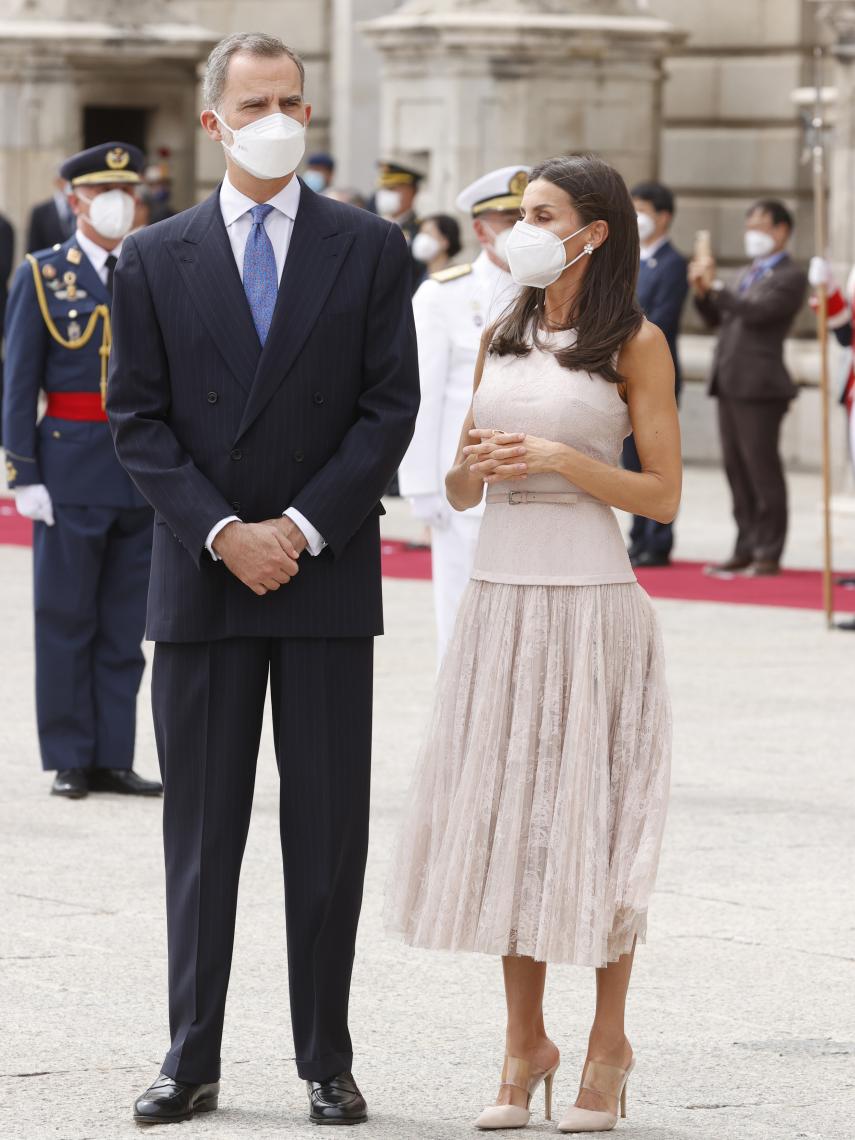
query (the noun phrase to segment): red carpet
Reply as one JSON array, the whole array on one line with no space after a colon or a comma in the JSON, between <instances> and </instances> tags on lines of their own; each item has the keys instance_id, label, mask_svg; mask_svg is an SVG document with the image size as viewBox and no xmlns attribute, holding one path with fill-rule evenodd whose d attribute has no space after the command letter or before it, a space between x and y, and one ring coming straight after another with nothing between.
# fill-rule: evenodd
<instances>
[{"instance_id":1,"label":"red carpet","mask_svg":"<svg viewBox=\"0 0 855 1140\"><path fill-rule=\"evenodd\" d=\"M737 575L725 580L704 575L702 563L676 562L667 568L638 570L638 579L651 596L671 599L789 607L816 610L822 610L822 590L821 573L810 570L787 570L773 579L748 579ZM382 563L384 577L428 581L431 577L430 549L397 540L385 540L382 544ZM18 515L10 500L0 500L0 545L30 546L32 542L32 523ZM855 613L855 589L836 587L834 605L838 613ZM845 573L839 570L836 577Z\"/></svg>"},{"instance_id":2,"label":"red carpet","mask_svg":"<svg viewBox=\"0 0 855 1140\"><path fill-rule=\"evenodd\" d=\"M714 578L703 574L703 563L676 562L666 568L638 570L638 580L651 596L671 599L788 607L805 609L822 610L822 576L817 570L786 570L775 578L751 579L736 575L728 579ZM429 549L391 540L382 544L384 577L426 579L431 578L430 555ZM836 612L855 613L855 589L835 587L835 604ZM842 570L835 577L843 576Z\"/></svg>"}]
</instances>

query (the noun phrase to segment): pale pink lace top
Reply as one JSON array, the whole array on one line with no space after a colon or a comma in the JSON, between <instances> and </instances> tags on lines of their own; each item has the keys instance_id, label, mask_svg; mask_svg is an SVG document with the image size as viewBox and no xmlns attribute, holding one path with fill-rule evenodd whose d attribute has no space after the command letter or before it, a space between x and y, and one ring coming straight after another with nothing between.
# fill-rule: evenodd
<instances>
[{"instance_id":1,"label":"pale pink lace top","mask_svg":"<svg viewBox=\"0 0 855 1140\"><path fill-rule=\"evenodd\" d=\"M636 581L613 508L587 495L560 476L552 473L488 487L491 494L514 490L577 492L580 496L574 504L489 502L482 522L472 578L494 582L549 585L583 585L629 583ZM631 432L629 413L616 385L596 375L564 369L547 348L570 342L572 331L544 336L544 349L535 348L525 357L489 356L474 401L475 426L530 434L566 444L607 464L618 466L624 438Z\"/></svg>"}]
</instances>

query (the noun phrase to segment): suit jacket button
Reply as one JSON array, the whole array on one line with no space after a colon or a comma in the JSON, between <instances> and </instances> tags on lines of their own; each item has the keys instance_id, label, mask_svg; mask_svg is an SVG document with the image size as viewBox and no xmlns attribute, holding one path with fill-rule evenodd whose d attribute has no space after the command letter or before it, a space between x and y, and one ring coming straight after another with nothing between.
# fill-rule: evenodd
<instances>
[{"instance_id":1,"label":"suit jacket button","mask_svg":"<svg viewBox=\"0 0 855 1140\"><path fill-rule=\"evenodd\" d=\"M293 454L293 458L295 462L302 462L304 459L304 454L302 450L296 450Z\"/></svg>"},{"instance_id":2,"label":"suit jacket button","mask_svg":"<svg viewBox=\"0 0 855 1140\"><path fill-rule=\"evenodd\" d=\"M209 391L207 394L207 400L209 404L215 404L218 400L218 396L217 392L213 391Z\"/></svg>"},{"instance_id":3,"label":"suit jacket button","mask_svg":"<svg viewBox=\"0 0 855 1140\"><path fill-rule=\"evenodd\" d=\"M325 402L325 399L322 393L316 392L313 397L314 403L319 406Z\"/></svg>"},{"instance_id":4,"label":"suit jacket button","mask_svg":"<svg viewBox=\"0 0 855 1140\"><path fill-rule=\"evenodd\" d=\"M235 511L239 511L240 509L240 502L238 501L233 501L231 505Z\"/></svg>"},{"instance_id":5,"label":"suit jacket button","mask_svg":"<svg viewBox=\"0 0 855 1140\"><path fill-rule=\"evenodd\" d=\"M234 448L230 453L230 458L234 461L238 461L242 459L242 452L239 448Z\"/></svg>"}]
</instances>

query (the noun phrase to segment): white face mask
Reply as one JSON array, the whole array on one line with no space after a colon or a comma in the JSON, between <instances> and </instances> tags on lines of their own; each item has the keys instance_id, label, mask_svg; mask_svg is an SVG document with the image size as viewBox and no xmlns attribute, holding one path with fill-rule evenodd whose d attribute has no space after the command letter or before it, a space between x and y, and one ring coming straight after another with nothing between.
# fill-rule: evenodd
<instances>
[{"instance_id":1,"label":"white face mask","mask_svg":"<svg viewBox=\"0 0 855 1140\"><path fill-rule=\"evenodd\" d=\"M91 199L83 198L88 207L86 217L99 235L109 240L118 240L127 235L132 228L135 209L135 198L119 188L99 193Z\"/></svg>"},{"instance_id":2,"label":"white face mask","mask_svg":"<svg viewBox=\"0 0 855 1140\"><path fill-rule=\"evenodd\" d=\"M378 214L382 217L389 219L399 216L401 212L401 197L398 190L385 187L380 187L375 194L375 204Z\"/></svg>"},{"instance_id":3,"label":"white face mask","mask_svg":"<svg viewBox=\"0 0 855 1140\"><path fill-rule=\"evenodd\" d=\"M434 260L443 250L442 244L437 238L426 232L420 232L415 235L411 247L411 253L416 260L426 264Z\"/></svg>"},{"instance_id":4,"label":"white face mask","mask_svg":"<svg viewBox=\"0 0 855 1140\"><path fill-rule=\"evenodd\" d=\"M231 144L222 143L224 149L237 165L255 177L266 180L282 178L294 172L305 154L305 125L279 112L274 113L254 121L239 129L233 129L214 111L217 121L233 135Z\"/></svg>"},{"instance_id":5,"label":"white face mask","mask_svg":"<svg viewBox=\"0 0 855 1140\"><path fill-rule=\"evenodd\" d=\"M754 229L747 229L744 235L744 245L746 256L753 260L767 256L773 252L775 245L775 239L770 235L762 231Z\"/></svg>"},{"instance_id":6,"label":"white face mask","mask_svg":"<svg viewBox=\"0 0 855 1140\"><path fill-rule=\"evenodd\" d=\"M653 237L656 227L655 220L648 214L638 212L637 217L638 229L640 241L644 243L648 241Z\"/></svg>"},{"instance_id":7,"label":"white face mask","mask_svg":"<svg viewBox=\"0 0 855 1140\"><path fill-rule=\"evenodd\" d=\"M565 270L593 251L587 245L580 254L569 262L565 261L565 243L594 224L590 223L562 239L550 230L521 221L515 224L509 235L506 245L506 254L512 278L520 285L545 288L554 283Z\"/></svg>"}]
</instances>

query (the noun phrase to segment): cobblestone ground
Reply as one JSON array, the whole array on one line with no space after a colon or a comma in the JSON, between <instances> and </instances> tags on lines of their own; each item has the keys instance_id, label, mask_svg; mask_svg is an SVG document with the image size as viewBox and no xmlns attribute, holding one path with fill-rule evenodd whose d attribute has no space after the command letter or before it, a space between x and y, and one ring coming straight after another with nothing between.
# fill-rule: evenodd
<instances>
[{"instance_id":1,"label":"cobblestone ground","mask_svg":"<svg viewBox=\"0 0 855 1140\"><path fill-rule=\"evenodd\" d=\"M623 1134L641 1140L851 1139L855 1134L855 923L852 906L855 783L855 635L827 633L818 614L803 611L660 601L676 724L672 808L647 946L638 951L628 1028L638 1057ZM50 798L38 764L33 723L29 551L0 547L4 674L0 702L2 919L0 923L0 1138L131 1138L130 1103L156 1073L166 1045L163 891L158 804L94 796L76 804ZM429 701L434 667L430 588L425 582L386 583L387 636L378 644L373 832L352 1007L357 1074L373 1112L360 1137L447 1140L472 1134L471 1120L495 1091L502 1054L503 1007L499 963L491 958L414 952L383 935L380 913L392 842ZM305 1095L291 1062L278 847L275 767L269 733L261 751L253 821L245 864L223 1057L221 1111L182 1126L179 1136L316 1136L305 1120ZM564 967L549 972L546 1024L564 1052L557 1083L559 1109L574 1099L592 1007L591 972ZM726 501L718 472L689 471L678 553L685 557L723 556L731 542ZM792 480L794 535L788 555L791 565L818 564L818 482L806 475ZM156 764L145 691L141 694L138 768L154 775ZM840 519L840 561L855 567L855 517ZM396 503L385 524L390 537L415 533ZM552 1134L537 1105L530 1134Z\"/></svg>"}]
</instances>

